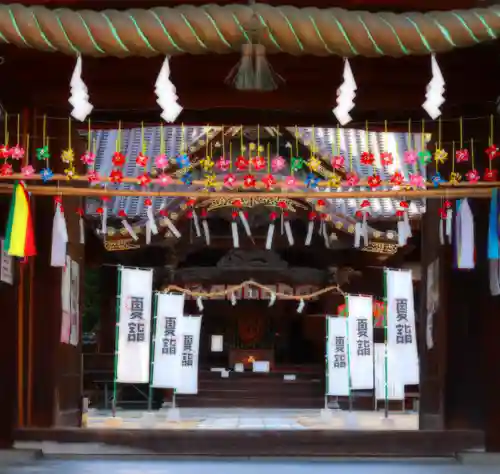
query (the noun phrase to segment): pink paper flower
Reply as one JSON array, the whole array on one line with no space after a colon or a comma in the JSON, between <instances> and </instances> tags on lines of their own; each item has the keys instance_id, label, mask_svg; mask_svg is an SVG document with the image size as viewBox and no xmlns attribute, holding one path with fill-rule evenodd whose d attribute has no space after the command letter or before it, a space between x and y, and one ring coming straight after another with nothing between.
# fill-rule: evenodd
<instances>
[{"instance_id":1,"label":"pink paper flower","mask_svg":"<svg viewBox=\"0 0 500 474\"><path fill-rule=\"evenodd\" d=\"M285 186L288 187L292 187L296 186L296 178L293 176L290 176L286 177L284 181L285 181Z\"/></svg>"},{"instance_id":2,"label":"pink paper flower","mask_svg":"<svg viewBox=\"0 0 500 474\"><path fill-rule=\"evenodd\" d=\"M271 164L272 169L274 172L278 172L282 170L285 166L286 163L284 158L282 156L278 156L274 158L273 157Z\"/></svg>"},{"instance_id":3,"label":"pink paper flower","mask_svg":"<svg viewBox=\"0 0 500 474\"><path fill-rule=\"evenodd\" d=\"M165 173L163 173L158 176L158 182L163 186L167 186L171 184L173 180L171 176Z\"/></svg>"},{"instance_id":4,"label":"pink paper flower","mask_svg":"<svg viewBox=\"0 0 500 474\"><path fill-rule=\"evenodd\" d=\"M24 148L19 145L15 145L14 147L10 149L10 154L12 158L12 159L17 160L23 159L25 155L25 151Z\"/></svg>"},{"instance_id":5,"label":"pink paper flower","mask_svg":"<svg viewBox=\"0 0 500 474\"><path fill-rule=\"evenodd\" d=\"M155 157L155 167L159 169L163 169L167 168L169 161L168 163L168 159L165 154L160 154Z\"/></svg>"},{"instance_id":6,"label":"pink paper flower","mask_svg":"<svg viewBox=\"0 0 500 474\"><path fill-rule=\"evenodd\" d=\"M425 182L423 176L422 176L418 174L411 174L410 177L410 183L413 187L420 188L425 188Z\"/></svg>"},{"instance_id":7,"label":"pink paper flower","mask_svg":"<svg viewBox=\"0 0 500 474\"><path fill-rule=\"evenodd\" d=\"M468 182L474 183L478 182L480 180L480 176L476 169L472 169L474 170L469 170L466 174L466 178Z\"/></svg>"},{"instance_id":8,"label":"pink paper flower","mask_svg":"<svg viewBox=\"0 0 500 474\"><path fill-rule=\"evenodd\" d=\"M335 169L340 169L344 167L345 165L345 158L342 156L333 156L332 160L331 161L332 167Z\"/></svg>"},{"instance_id":9,"label":"pink paper flower","mask_svg":"<svg viewBox=\"0 0 500 474\"><path fill-rule=\"evenodd\" d=\"M89 151L87 151L81 156L81 160L84 164L88 165L92 165L94 163L95 159L95 154Z\"/></svg>"},{"instance_id":10,"label":"pink paper flower","mask_svg":"<svg viewBox=\"0 0 500 474\"><path fill-rule=\"evenodd\" d=\"M28 177L32 176L35 172L35 170L33 166L31 165L27 165L23 167L22 166L21 173L22 173L24 177Z\"/></svg>"},{"instance_id":11,"label":"pink paper flower","mask_svg":"<svg viewBox=\"0 0 500 474\"><path fill-rule=\"evenodd\" d=\"M222 156L217 160L216 164L217 168L222 171L227 171L230 167L231 161Z\"/></svg>"},{"instance_id":12,"label":"pink paper flower","mask_svg":"<svg viewBox=\"0 0 500 474\"><path fill-rule=\"evenodd\" d=\"M224 176L224 186L229 187L233 187L236 182L236 178L234 174L230 173Z\"/></svg>"},{"instance_id":13,"label":"pink paper flower","mask_svg":"<svg viewBox=\"0 0 500 474\"><path fill-rule=\"evenodd\" d=\"M87 175L88 182L90 183L94 183L99 181L100 179L98 172L94 171L89 171Z\"/></svg>"},{"instance_id":14,"label":"pink paper flower","mask_svg":"<svg viewBox=\"0 0 500 474\"><path fill-rule=\"evenodd\" d=\"M346 182L348 186L356 186L359 182L360 181L359 177L356 173L352 172L350 172L346 174Z\"/></svg>"},{"instance_id":15,"label":"pink paper flower","mask_svg":"<svg viewBox=\"0 0 500 474\"><path fill-rule=\"evenodd\" d=\"M404 152L404 162L407 164L414 164L417 162L418 156L417 152L413 150L409 150Z\"/></svg>"}]
</instances>

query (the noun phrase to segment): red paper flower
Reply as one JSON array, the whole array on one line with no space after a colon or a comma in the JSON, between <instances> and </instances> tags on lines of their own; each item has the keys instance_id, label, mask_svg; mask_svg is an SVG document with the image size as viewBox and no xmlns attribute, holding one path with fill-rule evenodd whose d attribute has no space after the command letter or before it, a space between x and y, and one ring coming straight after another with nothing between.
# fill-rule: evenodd
<instances>
[{"instance_id":1,"label":"red paper flower","mask_svg":"<svg viewBox=\"0 0 500 474\"><path fill-rule=\"evenodd\" d=\"M262 181L267 189L271 189L277 182L273 175L272 174L268 174L262 178Z\"/></svg>"},{"instance_id":2,"label":"red paper flower","mask_svg":"<svg viewBox=\"0 0 500 474\"><path fill-rule=\"evenodd\" d=\"M278 216L277 212L273 211L272 211L269 216L269 217L271 221L275 221L278 217Z\"/></svg>"},{"instance_id":3,"label":"red paper flower","mask_svg":"<svg viewBox=\"0 0 500 474\"><path fill-rule=\"evenodd\" d=\"M101 215L105 212L104 211L103 207L99 207L96 209L96 213L100 215Z\"/></svg>"},{"instance_id":4,"label":"red paper flower","mask_svg":"<svg viewBox=\"0 0 500 474\"><path fill-rule=\"evenodd\" d=\"M287 209L287 203L284 201L279 200L277 204L279 208L283 210L286 209Z\"/></svg>"},{"instance_id":5,"label":"red paper flower","mask_svg":"<svg viewBox=\"0 0 500 474\"><path fill-rule=\"evenodd\" d=\"M465 174L466 178L469 182L474 183L478 182L480 180L480 176L477 170L473 169L474 170L470 170Z\"/></svg>"},{"instance_id":6,"label":"red paper flower","mask_svg":"<svg viewBox=\"0 0 500 474\"><path fill-rule=\"evenodd\" d=\"M148 160L149 158L141 152L137 155L136 160L136 165L142 167L146 167L148 162Z\"/></svg>"},{"instance_id":7,"label":"red paper flower","mask_svg":"<svg viewBox=\"0 0 500 474\"><path fill-rule=\"evenodd\" d=\"M322 207L326 205L326 204L325 200L321 199L318 199L317 201L317 205L318 207Z\"/></svg>"},{"instance_id":8,"label":"red paper flower","mask_svg":"<svg viewBox=\"0 0 500 474\"><path fill-rule=\"evenodd\" d=\"M124 165L126 160L125 156L121 153L119 152L115 152L112 157L112 162L114 166L122 166Z\"/></svg>"},{"instance_id":9,"label":"red paper flower","mask_svg":"<svg viewBox=\"0 0 500 474\"><path fill-rule=\"evenodd\" d=\"M0 145L0 158L6 158L10 157L11 153L11 152L8 146L6 145Z\"/></svg>"},{"instance_id":10,"label":"red paper flower","mask_svg":"<svg viewBox=\"0 0 500 474\"><path fill-rule=\"evenodd\" d=\"M153 205L152 204L152 199L148 198L147 197L144 201L144 205L149 206Z\"/></svg>"},{"instance_id":11,"label":"red paper flower","mask_svg":"<svg viewBox=\"0 0 500 474\"><path fill-rule=\"evenodd\" d=\"M365 165L373 165L374 161L374 156L372 153L368 152L362 152L360 159L361 163Z\"/></svg>"},{"instance_id":12,"label":"red paper flower","mask_svg":"<svg viewBox=\"0 0 500 474\"><path fill-rule=\"evenodd\" d=\"M491 169L487 168L484 173L484 180L487 181L496 181L497 179L498 171L495 169Z\"/></svg>"},{"instance_id":13,"label":"red paper flower","mask_svg":"<svg viewBox=\"0 0 500 474\"><path fill-rule=\"evenodd\" d=\"M232 187L234 186L236 182L236 178L234 174L228 173L224 178L224 186L228 187Z\"/></svg>"},{"instance_id":14,"label":"red paper flower","mask_svg":"<svg viewBox=\"0 0 500 474\"><path fill-rule=\"evenodd\" d=\"M98 172L94 171L89 171L87 175L88 182L91 183L98 182L100 179Z\"/></svg>"},{"instance_id":15,"label":"red paper flower","mask_svg":"<svg viewBox=\"0 0 500 474\"><path fill-rule=\"evenodd\" d=\"M124 219L126 219L127 218L127 214L124 210L120 210L118 213L118 216Z\"/></svg>"},{"instance_id":16,"label":"red paper flower","mask_svg":"<svg viewBox=\"0 0 500 474\"><path fill-rule=\"evenodd\" d=\"M186 201L186 206L189 207L193 207L196 203L196 199L191 198Z\"/></svg>"},{"instance_id":17,"label":"red paper flower","mask_svg":"<svg viewBox=\"0 0 500 474\"><path fill-rule=\"evenodd\" d=\"M331 162L332 167L335 169L340 169L344 167L345 163L345 158L342 156L333 156Z\"/></svg>"},{"instance_id":18,"label":"red paper flower","mask_svg":"<svg viewBox=\"0 0 500 474\"><path fill-rule=\"evenodd\" d=\"M367 180L368 184L372 190L380 186L382 182L382 181L379 175L372 175L374 176L370 176Z\"/></svg>"},{"instance_id":19,"label":"red paper flower","mask_svg":"<svg viewBox=\"0 0 500 474\"><path fill-rule=\"evenodd\" d=\"M490 160L491 160L499 156L500 154L496 144L491 144L485 151L485 152Z\"/></svg>"},{"instance_id":20,"label":"red paper flower","mask_svg":"<svg viewBox=\"0 0 500 474\"><path fill-rule=\"evenodd\" d=\"M162 186L166 186L172 183L173 180L171 176L165 173L163 173L158 176L158 181Z\"/></svg>"},{"instance_id":21,"label":"red paper flower","mask_svg":"<svg viewBox=\"0 0 500 474\"><path fill-rule=\"evenodd\" d=\"M346 182L348 185L349 186L356 186L359 182L360 180L357 174L353 172L350 172L346 174Z\"/></svg>"},{"instance_id":22,"label":"red paper flower","mask_svg":"<svg viewBox=\"0 0 500 474\"><path fill-rule=\"evenodd\" d=\"M121 183L123 180L123 176L122 172L118 169L113 169L115 170L112 170L109 177L111 182L117 184Z\"/></svg>"},{"instance_id":23,"label":"red paper flower","mask_svg":"<svg viewBox=\"0 0 500 474\"><path fill-rule=\"evenodd\" d=\"M314 211L310 211L308 215L309 222L310 221L312 221L316 219L317 217L317 213Z\"/></svg>"},{"instance_id":24,"label":"red paper flower","mask_svg":"<svg viewBox=\"0 0 500 474\"><path fill-rule=\"evenodd\" d=\"M469 160L469 151L466 149L458 149L455 154L457 163L466 162L470 161Z\"/></svg>"},{"instance_id":25,"label":"red paper flower","mask_svg":"<svg viewBox=\"0 0 500 474\"><path fill-rule=\"evenodd\" d=\"M256 179L255 178L252 174L245 175L243 183L245 188L251 188L255 187L256 183Z\"/></svg>"},{"instance_id":26,"label":"red paper flower","mask_svg":"<svg viewBox=\"0 0 500 474\"><path fill-rule=\"evenodd\" d=\"M264 158L264 157L259 156L252 158L252 165L254 168L254 169L258 171L264 169L266 166L266 161Z\"/></svg>"},{"instance_id":27,"label":"red paper flower","mask_svg":"<svg viewBox=\"0 0 500 474\"><path fill-rule=\"evenodd\" d=\"M151 182L151 180L150 176L146 173L144 173L137 178L137 183L142 186L144 187L148 186Z\"/></svg>"},{"instance_id":28,"label":"red paper flower","mask_svg":"<svg viewBox=\"0 0 500 474\"><path fill-rule=\"evenodd\" d=\"M238 156L235 162L235 165L238 170L242 171L248 169L249 165L249 160L244 157L245 156Z\"/></svg>"},{"instance_id":29,"label":"red paper flower","mask_svg":"<svg viewBox=\"0 0 500 474\"><path fill-rule=\"evenodd\" d=\"M398 186L402 185L404 178L402 174L398 171L396 171L392 176L390 180L391 184Z\"/></svg>"},{"instance_id":30,"label":"red paper flower","mask_svg":"<svg viewBox=\"0 0 500 474\"><path fill-rule=\"evenodd\" d=\"M1 176L11 176L13 173L12 165L8 163L5 163L1 166L0 171Z\"/></svg>"},{"instance_id":31,"label":"red paper flower","mask_svg":"<svg viewBox=\"0 0 500 474\"><path fill-rule=\"evenodd\" d=\"M236 199L232 201L232 205L237 208L241 208L243 204L241 200L240 199Z\"/></svg>"},{"instance_id":32,"label":"red paper flower","mask_svg":"<svg viewBox=\"0 0 500 474\"><path fill-rule=\"evenodd\" d=\"M381 163L386 166L389 165L393 164L393 160L394 161L392 153L388 152L382 152L380 155Z\"/></svg>"}]
</instances>

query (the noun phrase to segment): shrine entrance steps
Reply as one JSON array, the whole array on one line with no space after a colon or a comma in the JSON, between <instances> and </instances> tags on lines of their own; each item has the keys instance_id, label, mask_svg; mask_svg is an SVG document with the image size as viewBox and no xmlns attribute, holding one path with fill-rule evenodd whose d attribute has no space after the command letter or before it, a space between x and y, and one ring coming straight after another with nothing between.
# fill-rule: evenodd
<instances>
[{"instance_id":1,"label":"shrine entrance steps","mask_svg":"<svg viewBox=\"0 0 500 474\"><path fill-rule=\"evenodd\" d=\"M176 399L179 407L248 408L322 408L324 404L324 376L320 369L313 371L309 370L301 372L282 372L258 373L248 372L240 373L231 371L227 378L223 378L220 373L207 370L200 370L199 377L199 389L197 395L177 395ZM289 380L291 375L295 376L295 380Z\"/></svg>"}]
</instances>

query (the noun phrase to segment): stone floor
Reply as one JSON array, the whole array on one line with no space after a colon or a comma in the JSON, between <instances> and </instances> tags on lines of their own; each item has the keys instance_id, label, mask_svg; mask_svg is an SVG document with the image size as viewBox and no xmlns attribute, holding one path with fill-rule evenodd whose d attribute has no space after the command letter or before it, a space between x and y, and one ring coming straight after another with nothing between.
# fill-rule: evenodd
<instances>
[{"instance_id":1,"label":"stone floor","mask_svg":"<svg viewBox=\"0 0 500 474\"><path fill-rule=\"evenodd\" d=\"M114 419L110 411L98 411L90 410L87 427L108 429L113 428L136 429L146 428L169 429L195 429L206 430L240 429L285 430L324 429L339 430L351 429L356 430L418 430L418 414L397 412L389 414L388 420L384 418L384 413L363 411L354 412L336 411L323 412L319 410L242 409L216 409L184 408L174 412L163 410L153 412L135 411L118 411Z\"/></svg>"}]
</instances>

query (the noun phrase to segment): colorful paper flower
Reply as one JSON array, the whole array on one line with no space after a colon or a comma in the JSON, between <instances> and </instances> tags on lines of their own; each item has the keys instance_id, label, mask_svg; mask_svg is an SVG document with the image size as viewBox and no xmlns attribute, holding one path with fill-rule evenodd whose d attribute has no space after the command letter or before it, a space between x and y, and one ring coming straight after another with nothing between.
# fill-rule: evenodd
<instances>
[{"instance_id":1,"label":"colorful paper flower","mask_svg":"<svg viewBox=\"0 0 500 474\"><path fill-rule=\"evenodd\" d=\"M278 172L282 170L285 166L286 162L284 158L281 156L276 156L276 157L272 159L271 166L271 167L274 172Z\"/></svg>"},{"instance_id":2,"label":"colorful paper flower","mask_svg":"<svg viewBox=\"0 0 500 474\"><path fill-rule=\"evenodd\" d=\"M484 173L483 177L485 181L496 181L497 179L498 171L495 169L491 169L487 168Z\"/></svg>"},{"instance_id":3,"label":"colorful paper flower","mask_svg":"<svg viewBox=\"0 0 500 474\"><path fill-rule=\"evenodd\" d=\"M41 170L40 174L43 182L46 183L52 179L53 177L53 173L51 169L49 168L45 168Z\"/></svg>"},{"instance_id":4,"label":"colorful paper flower","mask_svg":"<svg viewBox=\"0 0 500 474\"><path fill-rule=\"evenodd\" d=\"M3 176L11 176L13 173L12 165L11 164L6 162L0 168L0 175Z\"/></svg>"},{"instance_id":5,"label":"colorful paper flower","mask_svg":"<svg viewBox=\"0 0 500 474\"><path fill-rule=\"evenodd\" d=\"M364 165L368 165L372 166L374 163L374 157L373 153L367 152L366 151L361 153L360 162Z\"/></svg>"},{"instance_id":6,"label":"colorful paper flower","mask_svg":"<svg viewBox=\"0 0 500 474\"><path fill-rule=\"evenodd\" d=\"M124 165L126 160L125 156L120 152L117 151L113 153L112 158L112 162L114 166L118 166L120 167Z\"/></svg>"},{"instance_id":7,"label":"colorful paper flower","mask_svg":"<svg viewBox=\"0 0 500 474\"><path fill-rule=\"evenodd\" d=\"M257 156L252 159L252 165L254 169L258 171L264 169L266 166L266 161L264 157L260 156Z\"/></svg>"},{"instance_id":8,"label":"colorful paper flower","mask_svg":"<svg viewBox=\"0 0 500 474\"><path fill-rule=\"evenodd\" d=\"M457 185L462 179L462 177L460 173L456 172L451 172L450 174L449 183L453 185Z\"/></svg>"},{"instance_id":9,"label":"colorful paper flower","mask_svg":"<svg viewBox=\"0 0 500 474\"><path fill-rule=\"evenodd\" d=\"M458 149L460 150L456 150L455 154L456 160L457 163L468 162L469 160L469 151L466 149Z\"/></svg>"},{"instance_id":10,"label":"colorful paper flower","mask_svg":"<svg viewBox=\"0 0 500 474\"><path fill-rule=\"evenodd\" d=\"M216 183L216 179L217 179L216 175L212 173L213 174L209 174L205 175L204 180L204 187L208 189L209 188L214 188Z\"/></svg>"},{"instance_id":11,"label":"colorful paper flower","mask_svg":"<svg viewBox=\"0 0 500 474\"><path fill-rule=\"evenodd\" d=\"M71 149L66 149L62 151L61 156L61 161L65 163L72 163L74 160L75 154L74 156L74 151Z\"/></svg>"},{"instance_id":12,"label":"colorful paper flower","mask_svg":"<svg viewBox=\"0 0 500 474\"><path fill-rule=\"evenodd\" d=\"M19 160L25 157L25 152L24 148L19 145L15 145L14 147L10 149L10 156L15 160Z\"/></svg>"},{"instance_id":13,"label":"colorful paper flower","mask_svg":"<svg viewBox=\"0 0 500 474\"><path fill-rule=\"evenodd\" d=\"M86 165L90 165L94 164L95 160L95 154L89 151L86 151L81 157L81 162L85 164Z\"/></svg>"},{"instance_id":14,"label":"colorful paper flower","mask_svg":"<svg viewBox=\"0 0 500 474\"><path fill-rule=\"evenodd\" d=\"M416 188L425 188L426 186L425 181L423 176L419 174L410 174L409 178L411 186L412 186Z\"/></svg>"},{"instance_id":15,"label":"colorful paper flower","mask_svg":"<svg viewBox=\"0 0 500 474\"><path fill-rule=\"evenodd\" d=\"M216 165L219 170L222 171L226 171L230 168L231 162L230 160L225 158L226 157L221 156L217 161Z\"/></svg>"},{"instance_id":16,"label":"colorful paper flower","mask_svg":"<svg viewBox=\"0 0 500 474\"><path fill-rule=\"evenodd\" d=\"M430 151L426 149L426 150L421 151L418 153L418 157L422 165L426 165L430 163L432 160L432 155Z\"/></svg>"},{"instance_id":17,"label":"colorful paper flower","mask_svg":"<svg viewBox=\"0 0 500 474\"><path fill-rule=\"evenodd\" d=\"M403 184L404 178L404 177L401 172L397 171L391 176L390 180L391 184L392 184L395 186L400 186Z\"/></svg>"},{"instance_id":18,"label":"colorful paper flower","mask_svg":"<svg viewBox=\"0 0 500 474\"><path fill-rule=\"evenodd\" d=\"M181 181L186 185L191 185L192 183L192 173L188 172L181 177Z\"/></svg>"},{"instance_id":19,"label":"colorful paper flower","mask_svg":"<svg viewBox=\"0 0 500 474\"><path fill-rule=\"evenodd\" d=\"M123 180L123 174L120 169L115 169L113 170L112 170L109 176L111 182L117 184L121 183Z\"/></svg>"},{"instance_id":20,"label":"colorful paper flower","mask_svg":"<svg viewBox=\"0 0 500 474\"><path fill-rule=\"evenodd\" d=\"M236 158L235 165L237 169L237 170L242 171L247 170L249 166L249 160L244 157L244 156L241 155Z\"/></svg>"},{"instance_id":21,"label":"colorful paper flower","mask_svg":"<svg viewBox=\"0 0 500 474\"><path fill-rule=\"evenodd\" d=\"M48 146L44 146L36 149L36 156L38 160L46 160L50 159L51 155L49 151Z\"/></svg>"},{"instance_id":22,"label":"colorful paper flower","mask_svg":"<svg viewBox=\"0 0 500 474\"><path fill-rule=\"evenodd\" d=\"M234 174L230 173L224 176L224 186L231 188L233 187L236 182L236 178Z\"/></svg>"},{"instance_id":23,"label":"colorful paper flower","mask_svg":"<svg viewBox=\"0 0 500 474\"><path fill-rule=\"evenodd\" d=\"M299 157L292 157L291 160L291 170L295 172L296 171L298 171L302 169L304 165L304 161L303 158Z\"/></svg>"},{"instance_id":24,"label":"colorful paper flower","mask_svg":"<svg viewBox=\"0 0 500 474\"><path fill-rule=\"evenodd\" d=\"M176 162L180 169L190 166L190 160L188 155L186 154L181 154L176 157Z\"/></svg>"},{"instance_id":25,"label":"colorful paper flower","mask_svg":"<svg viewBox=\"0 0 500 474\"><path fill-rule=\"evenodd\" d=\"M272 174L268 174L262 178L262 181L267 189L271 189L277 182L273 175Z\"/></svg>"},{"instance_id":26,"label":"colorful paper flower","mask_svg":"<svg viewBox=\"0 0 500 474\"><path fill-rule=\"evenodd\" d=\"M333 174L328 180L328 186L332 188L338 188L340 187L342 183L342 179L339 175L335 174Z\"/></svg>"},{"instance_id":27,"label":"colorful paper flower","mask_svg":"<svg viewBox=\"0 0 500 474\"><path fill-rule=\"evenodd\" d=\"M10 157L11 155L11 151L7 145L1 145L0 148L0 158L4 158L5 159Z\"/></svg>"},{"instance_id":28,"label":"colorful paper flower","mask_svg":"<svg viewBox=\"0 0 500 474\"><path fill-rule=\"evenodd\" d=\"M32 176L35 172L35 170L33 166L31 165L26 165L21 168L21 172L25 178Z\"/></svg>"},{"instance_id":29,"label":"colorful paper flower","mask_svg":"<svg viewBox=\"0 0 500 474\"><path fill-rule=\"evenodd\" d=\"M332 167L335 169L342 169L345 165L345 159L343 156L337 155L339 156L333 156L331 162Z\"/></svg>"},{"instance_id":30,"label":"colorful paper flower","mask_svg":"<svg viewBox=\"0 0 500 474\"><path fill-rule=\"evenodd\" d=\"M169 163L168 159L165 154L160 154L156 156L154 160L155 164L155 167L158 169L166 169Z\"/></svg>"},{"instance_id":31,"label":"colorful paper flower","mask_svg":"<svg viewBox=\"0 0 500 474\"><path fill-rule=\"evenodd\" d=\"M295 187L297 183L296 178L293 176L289 176L284 179L284 183L286 187Z\"/></svg>"},{"instance_id":32,"label":"colorful paper flower","mask_svg":"<svg viewBox=\"0 0 500 474\"><path fill-rule=\"evenodd\" d=\"M137 177L137 182L140 186L144 187L148 186L151 182L151 179L147 172Z\"/></svg>"},{"instance_id":33,"label":"colorful paper flower","mask_svg":"<svg viewBox=\"0 0 500 474\"><path fill-rule=\"evenodd\" d=\"M310 188L314 188L318 187L319 179L320 178L315 175L316 174L310 173L306 176L305 183L306 187Z\"/></svg>"},{"instance_id":34,"label":"colorful paper flower","mask_svg":"<svg viewBox=\"0 0 500 474\"><path fill-rule=\"evenodd\" d=\"M158 183L163 186L166 186L172 183L173 180L171 176L165 173L161 173L158 177Z\"/></svg>"},{"instance_id":35,"label":"colorful paper flower","mask_svg":"<svg viewBox=\"0 0 500 474\"><path fill-rule=\"evenodd\" d=\"M312 157L308 160L307 165L312 171L316 171L320 168L321 164L321 160L315 157Z\"/></svg>"},{"instance_id":36,"label":"colorful paper flower","mask_svg":"<svg viewBox=\"0 0 500 474\"><path fill-rule=\"evenodd\" d=\"M367 181L369 186L372 190L380 186L382 182L382 181L379 175L374 175L369 177L368 177Z\"/></svg>"},{"instance_id":37,"label":"colorful paper flower","mask_svg":"<svg viewBox=\"0 0 500 474\"><path fill-rule=\"evenodd\" d=\"M431 181L434 187L438 187L441 183L445 182L444 180L439 172L438 172L431 177Z\"/></svg>"},{"instance_id":38,"label":"colorful paper flower","mask_svg":"<svg viewBox=\"0 0 500 474\"><path fill-rule=\"evenodd\" d=\"M146 167L149 160L149 158L141 152L140 151L136 158L136 165L140 167Z\"/></svg>"},{"instance_id":39,"label":"colorful paper flower","mask_svg":"<svg viewBox=\"0 0 500 474\"><path fill-rule=\"evenodd\" d=\"M448 157L448 153L443 149L436 149L435 153L434 154L434 159L436 163L442 164L446 161Z\"/></svg>"},{"instance_id":40,"label":"colorful paper flower","mask_svg":"<svg viewBox=\"0 0 500 474\"><path fill-rule=\"evenodd\" d=\"M465 175L468 182L475 183L479 181L480 180L480 176L477 170L474 169L467 171L466 175Z\"/></svg>"},{"instance_id":41,"label":"colorful paper flower","mask_svg":"<svg viewBox=\"0 0 500 474\"><path fill-rule=\"evenodd\" d=\"M490 160L491 160L498 157L500 154L497 145L493 144L492 143L485 151L485 152Z\"/></svg>"},{"instance_id":42,"label":"colorful paper flower","mask_svg":"<svg viewBox=\"0 0 500 474\"><path fill-rule=\"evenodd\" d=\"M214 165L214 161L208 156L200 160L200 164L203 170L206 172L210 171L213 167Z\"/></svg>"},{"instance_id":43,"label":"colorful paper flower","mask_svg":"<svg viewBox=\"0 0 500 474\"><path fill-rule=\"evenodd\" d=\"M380 155L381 164L385 166L392 165L394 161L393 156L391 152L383 152Z\"/></svg>"},{"instance_id":44,"label":"colorful paper flower","mask_svg":"<svg viewBox=\"0 0 500 474\"><path fill-rule=\"evenodd\" d=\"M256 184L256 180L254 176L255 175L249 174L244 177L243 184L245 188L254 188Z\"/></svg>"},{"instance_id":45,"label":"colorful paper flower","mask_svg":"<svg viewBox=\"0 0 500 474\"><path fill-rule=\"evenodd\" d=\"M404 161L406 164L410 164L412 165L416 163L418 156L417 152L414 150L408 150L404 152Z\"/></svg>"},{"instance_id":46,"label":"colorful paper flower","mask_svg":"<svg viewBox=\"0 0 500 474\"><path fill-rule=\"evenodd\" d=\"M358 175L354 172L350 172L346 174L346 182L348 185L349 186L356 186L360 181L360 179Z\"/></svg>"},{"instance_id":47,"label":"colorful paper flower","mask_svg":"<svg viewBox=\"0 0 500 474\"><path fill-rule=\"evenodd\" d=\"M89 171L87 174L87 178L89 183L94 183L100 181L100 177L97 171Z\"/></svg>"}]
</instances>

